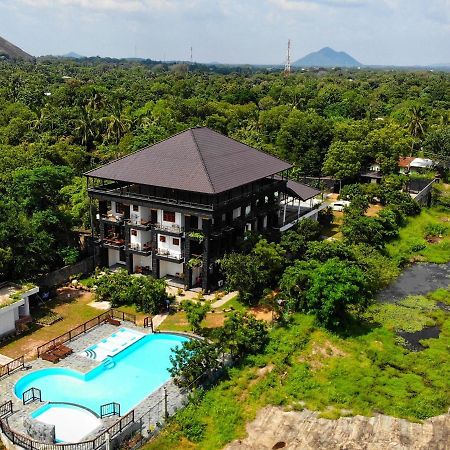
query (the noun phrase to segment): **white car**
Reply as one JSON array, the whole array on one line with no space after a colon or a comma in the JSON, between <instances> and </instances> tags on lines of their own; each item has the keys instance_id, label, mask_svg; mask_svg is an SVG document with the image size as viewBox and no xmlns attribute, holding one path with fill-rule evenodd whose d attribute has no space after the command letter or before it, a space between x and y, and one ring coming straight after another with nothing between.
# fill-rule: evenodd
<instances>
[{"instance_id":1,"label":"white car","mask_svg":"<svg viewBox=\"0 0 450 450\"><path fill-rule=\"evenodd\" d=\"M332 203L331 203L330 207L331 207L333 211L343 211L344 209L345 208L349 206L351 202L350 201L340 200L341 201L336 201Z\"/></svg>"}]
</instances>

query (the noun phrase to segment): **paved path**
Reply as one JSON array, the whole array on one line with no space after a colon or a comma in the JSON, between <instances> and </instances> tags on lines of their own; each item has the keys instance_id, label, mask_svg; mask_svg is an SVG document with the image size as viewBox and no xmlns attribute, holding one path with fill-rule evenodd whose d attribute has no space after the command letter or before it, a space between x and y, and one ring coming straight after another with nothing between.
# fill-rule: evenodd
<instances>
[{"instance_id":1,"label":"paved path","mask_svg":"<svg viewBox=\"0 0 450 450\"><path fill-rule=\"evenodd\" d=\"M213 309L214 308L218 308L222 306L232 299L238 295L238 293L236 292L231 292L227 294L219 300L215 302L211 305Z\"/></svg>"},{"instance_id":2,"label":"paved path","mask_svg":"<svg viewBox=\"0 0 450 450\"><path fill-rule=\"evenodd\" d=\"M11 361L12 361L12 358L10 358L4 355L0 354L0 366L3 365L5 365Z\"/></svg>"}]
</instances>

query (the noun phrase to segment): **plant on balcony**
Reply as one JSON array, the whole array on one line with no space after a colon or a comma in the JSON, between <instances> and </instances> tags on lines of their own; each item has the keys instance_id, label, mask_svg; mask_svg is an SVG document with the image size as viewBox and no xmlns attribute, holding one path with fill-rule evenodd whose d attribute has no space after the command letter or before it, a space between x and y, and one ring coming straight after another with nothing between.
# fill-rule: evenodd
<instances>
[{"instance_id":1,"label":"plant on balcony","mask_svg":"<svg viewBox=\"0 0 450 450\"><path fill-rule=\"evenodd\" d=\"M202 264L202 258L198 257L191 257L187 263L187 267L191 269L196 267L200 267Z\"/></svg>"},{"instance_id":2,"label":"plant on balcony","mask_svg":"<svg viewBox=\"0 0 450 450\"><path fill-rule=\"evenodd\" d=\"M200 243L201 243L204 241L205 237L205 235L201 232L192 231L188 233L188 235L189 237L196 240Z\"/></svg>"}]
</instances>

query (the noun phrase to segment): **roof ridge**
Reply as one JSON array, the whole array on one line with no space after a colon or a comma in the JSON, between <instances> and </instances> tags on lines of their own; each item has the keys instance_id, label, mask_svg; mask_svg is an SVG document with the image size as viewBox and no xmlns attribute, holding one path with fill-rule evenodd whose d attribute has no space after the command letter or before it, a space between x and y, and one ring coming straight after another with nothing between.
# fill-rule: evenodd
<instances>
[{"instance_id":1,"label":"roof ridge","mask_svg":"<svg viewBox=\"0 0 450 450\"><path fill-rule=\"evenodd\" d=\"M215 193L215 188L213 184L209 173L204 160L202 153L198 144L198 142L193 131L193 128L189 128L190 131L200 158L206 174L208 178L208 180L213 192ZM205 128L203 127L198 127L201 128Z\"/></svg>"},{"instance_id":2,"label":"roof ridge","mask_svg":"<svg viewBox=\"0 0 450 450\"><path fill-rule=\"evenodd\" d=\"M83 175L89 175L89 173L94 171L101 167L107 166L111 164L131 156L140 153L153 147L163 142L173 138L179 135L188 131L191 131L192 129L190 126L189 128L182 130L177 133L166 138L160 140L152 144L123 156L115 159L111 161L107 162L96 168L95 168L83 173Z\"/></svg>"}]
</instances>

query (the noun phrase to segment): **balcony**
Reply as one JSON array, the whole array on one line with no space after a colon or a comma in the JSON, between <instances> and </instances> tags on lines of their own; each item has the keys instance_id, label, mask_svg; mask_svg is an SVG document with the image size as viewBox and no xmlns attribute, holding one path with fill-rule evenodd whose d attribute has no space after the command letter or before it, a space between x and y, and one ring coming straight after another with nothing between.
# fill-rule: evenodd
<instances>
[{"instance_id":1,"label":"balcony","mask_svg":"<svg viewBox=\"0 0 450 450\"><path fill-rule=\"evenodd\" d=\"M150 256L152 253L152 247L150 242L148 242L144 244L135 243L131 244L130 243L128 248L130 252L138 254L144 256Z\"/></svg>"},{"instance_id":2,"label":"balcony","mask_svg":"<svg viewBox=\"0 0 450 450\"><path fill-rule=\"evenodd\" d=\"M158 259L177 263L181 263L184 259L184 254L179 252L172 252L168 250L164 249L157 249L157 255Z\"/></svg>"},{"instance_id":3,"label":"balcony","mask_svg":"<svg viewBox=\"0 0 450 450\"><path fill-rule=\"evenodd\" d=\"M121 249L125 244L125 240L121 238L108 236L108 237L103 238L102 243L104 247L112 248L117 249Z\"/></svg>"},{"instance_id":4,"label":"balcony","mask_svg":"<svg viewBox=\"0 0 450 450\"><path fill-rule=\"evenodd\" d=\"M165 234L177 236L182 235L184 231L184 228L176 224L172 225L163 225L159 223L155 223L157 224L154 224L155 230L163 232Z\"/></svg>"},{"instance_id":5,"label":"balcony","mask_svg":"<svg viewBox=\"0 0 450 450\"><path fill-rule=\"evenodd\" d=\"M106 223L117 225L122 225L124 221L124 217L123 214L117 214L115 215L109 212L107 214L103 215L100 216L100 220Z\"/></svg>"},{"instance_id":6,"label":"balcony","mask_svg":"<svg viewBox=\"0 0 450 450\"><path fill-rule=\"evenodd\" d=\"M139 220L127 219L124 224L128 227L137 229L145 231L149 231L154 225L150 220Z\"/></svg>"}]
</instances>

